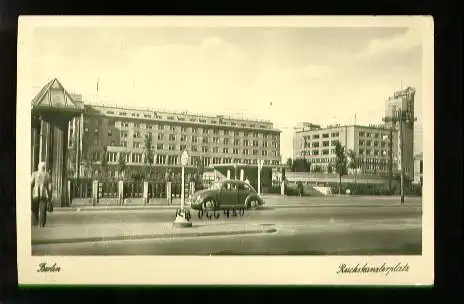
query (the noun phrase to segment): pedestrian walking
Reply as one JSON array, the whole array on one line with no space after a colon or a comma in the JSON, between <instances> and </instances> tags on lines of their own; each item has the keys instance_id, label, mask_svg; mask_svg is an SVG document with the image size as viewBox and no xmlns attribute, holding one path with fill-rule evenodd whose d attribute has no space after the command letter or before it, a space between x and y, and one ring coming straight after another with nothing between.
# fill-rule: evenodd
<instances>
[{"instance_id":1,"label":"pedestrian walking","mask_svg":"<svg viewBox=\"0 0 464 304\"><path fill-rule=\"evenodd\" d=\"M37 171L33 172L31 181L32 193L31 207L32 211L32 222L34 226L40 225L41 227L45 227L46 221L47 205L51 203L51 176L47 171L45 162L40 162Z\"/></svg>"}]
</instances>

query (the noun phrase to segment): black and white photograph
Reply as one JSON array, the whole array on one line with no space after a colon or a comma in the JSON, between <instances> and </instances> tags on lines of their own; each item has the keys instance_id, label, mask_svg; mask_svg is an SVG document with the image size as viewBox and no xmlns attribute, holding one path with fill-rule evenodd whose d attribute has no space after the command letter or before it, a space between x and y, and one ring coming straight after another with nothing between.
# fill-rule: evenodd
<instances>
[{"instance_id":1,"label":"black and white photograph","mask_svg":"<svg viewBox=\"0 0 464 304\"><path fill-rule=\"evenodd\" d=\"M292 17L94 16L20 16L18 28L17 175L18 264L19 284L366 284L370 285L433 284L433 18L422 16Z\"/></svg>"}]
</instances>

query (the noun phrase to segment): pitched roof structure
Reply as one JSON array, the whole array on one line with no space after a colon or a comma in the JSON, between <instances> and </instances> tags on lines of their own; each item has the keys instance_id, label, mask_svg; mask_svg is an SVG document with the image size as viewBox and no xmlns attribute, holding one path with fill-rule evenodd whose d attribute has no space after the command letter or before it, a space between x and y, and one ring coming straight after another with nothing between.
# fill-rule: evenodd
<instances>
[{"instance_id":1,"label":"pitched roof structure","mask_svg":"<svg viewBox=\"0 0 464 304\"><path fill-rule=\"evenodd\" d=\"M33 110L48 110L55 109L77 111L83 111L83 104L79 102L74 101L70 94L64 88L57 78L54 78L46 84L33 99L31 105Z\"/></svg>"}]
</instances>

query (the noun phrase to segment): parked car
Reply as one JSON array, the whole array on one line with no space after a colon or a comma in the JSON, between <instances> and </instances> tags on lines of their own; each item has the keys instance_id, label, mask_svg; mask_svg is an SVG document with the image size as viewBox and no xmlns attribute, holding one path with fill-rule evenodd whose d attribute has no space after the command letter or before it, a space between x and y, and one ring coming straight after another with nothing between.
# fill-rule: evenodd
<instances>
[{"instance_id":1,"label":"parked car","mask_svg":"<svg viewBox=\"0 0 464 304\"><path fill-rule=\"evenodd\" d=\"M217 219L220 215L221 209L228 218L231 210L233 216L237 216L237 210L242 217L247 209L255 209L265 204L263 200L258 194L256 190L249 184L243 181L237 180L223 180L213 183L211 187L207 189L195 192L188 203L191 209L198 211L198 217L202 218L205 212L208 219L211 219L213 215Z\"/></svg>"}]
</instances>

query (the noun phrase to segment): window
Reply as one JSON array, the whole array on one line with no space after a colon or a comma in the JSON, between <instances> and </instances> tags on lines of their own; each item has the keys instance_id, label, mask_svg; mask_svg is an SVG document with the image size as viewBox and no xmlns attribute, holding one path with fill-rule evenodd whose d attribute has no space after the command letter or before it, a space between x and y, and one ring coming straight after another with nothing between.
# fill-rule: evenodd
<instances>
[{"instance_id":1,"label":"window","mask_svg":"<svg viewBox=\"0 0 464 304\"><path fill-rule=\"evenodd\" d=\"M123 141L125 140L121 141L121 146L123 147L127 147L127 141Z\"/></svg>"},{"instance_id":2,"label":"window","mask_svg":"<svg viewBox=\"0 0 464 304\"><path fill-rule=\"evenodd\" d=\"M313 139L319 139L320 137L318 134L317 135L313 135Z\"/></svg>"},{"instance_id":3,"label":"window","mask_svg":"<svg viewBox=\"0 0 464 304\"><path fill-rule=\"evenodd\" d=\"M214 137L213 139L213 143L217 143L215 144L219 143L219 138L218 137Z\"/></svg>"},{"instance_id":4,"label":"window","mask_svg":"<svg viewBox=\"0 0 464 304\"><path fill-rule=\"evenodd\" d=\"M234 134L235 136L239 136L239 131L235 131Z\"/></svg>"},{"instance_id":5,"label":"window","mask_svg":"<svg viewBox=\"0 0 464 304\"><path fill-rule=\"evenodd\" d=\"M163 140L164 136L163 134L158 134L158 140Z\"/></svg>"},{"instance_id":6,"label":"window","mask_svg":"<svg viewBox=\"0 0 464 304\"><path fill-rule=\"evenodd\" d=\"M253 146L257 147L258 145L258 141L257 140L253 140Z\"/></svg>"},{"instance_id":7,"label":"window","mask_svg":"<svg viewBox=\"0 0 464 304\"><path fill-rule=\"evenodd\" d=\"M163 150L164 149L164 145L162 144L157 144L157 150Z\"/></svg>"},{"instance_id":8,"label":"window","mask_svg":"<svg viewBox=\"0 0 464 304\"><path fill-rule=\"evenodd\" d=\"M244 132L244 136L246 137L250 135L249 134L248 132Z\"/></svg>"},{"instance_id":9,"label":"window","mask_svg":"<svg viewBox=\"0 0 464 304\"><path fill-rule=\"evenodd\" d=\"M257 155L258 154L258 150L257 149L253 149L252 152L253 155Z\"/></svg>"},{"instance_id":10,"label":"window","mask_svg":"<svg viewBox=\"0 0 464 304\"><path fill-rule=\"evenodd\" d=\"M175 126L171 126L170 129L170 131L175 132L176 130Z\"/></svg>"},{"instance_id":11,"label":"window","mask_svg":"<svg viewBox=\"0 0 464 304\"><path fill-rule=\"evenodd\" d=\"M323 147L328 147L329 145L329 141L323 141L322 143Z\"/></svg>"},{"instance_id":12,"label":"window","mask_svg":"<svg viewBox=\"0 0 464 304\"><path fill-rule=\"evenodd\" d=\"M123 138L127 138L128 136L128 132L126 131L121 131L120 135L122 139Z\"/></svg>"},{"instance_id":13,"label":"window","mask_svg":"<svg viewBox=\"0 0 464 304\"><path fill-rule=\"evenodd\" d=\"M191 149L193 152L197 152L197 146L192 145Z\"/></svg>"},{"instance_id":14,"label":"window","mask_svg":"<svg viewBox=\"0 0 464 304\"><path fill-rule=\"evenodd\" d=\"M219 134L219 130L215 129L213 132L214 135L218 135Z\"/></svg>"},{"instance_id":15,"label":"window","mask_svg":"<svg viewBox=\"0 0 464 304\"><path fill-rule=\"evenodd\" d=\"M92 160L95 161L100 161L100 152L95 151L95 152L92 153Z\"/></svg>"},{"instance_id":16,"label":"window","mask_svg":"<svg viewBox=\"0 0 464 304\"><path fill-rule=\"evenodd\" d=\"M192 133L197 133L198 132L197 128L192 128Z\"/></svg>"},{"instance_id":17,"label":"window","mask_svg":"<svg viewBox=\"0 0 464 304\"><path fill-rule=\"evenodd\" d=\"M268 142L266 141L264 142L263 143L263 147L267 148L268 146Z\"/></svg>"},{"instance_id":18,"label":"window","mask_svg":"<svg viewBox=\"0 0 464 304\"><path fill-rule=\"evenodd\" d=\"M229 131L228 130L224 130L224 134L225 136L229 135Z\"/></svg>"},{"instance_id":19,"label":"window","mask_svg":"<svg viewBox=\"0 0 464 304\"><path fill-rule=\"evenodd\" d=\"M140 138L140 132L139 131L135 131L133 135L133 138Z\"/></svg>"},{"instance_id":20,"label":"window","mask_svg":"<svg viewBox=\"0 0 464 304\"><path fill-rule=\"evenodd\" d=\"M208 143L208 138L207 137L203 137L202 142L206 144Z\"/></svg>"},{"instance_id":21,"label":"window","mask_svg":"<svg viewBox=\"0 0 464 304\"><path fill-rule=\"evenodd\" d=\"M202 147L202 152L204 153L208 153L208 147Z\"/></svg>"},{"instance_id":22,"label":"window","mask_svg":"<svg viewBox=\"0 0 464 304\"><path fill-rule=\"evenodd\" d=\"M229 149L227 148L223 148L223 152L224 154L228 154L229 153Z\"/></svg>"},{"instance_id":23,"label":"window","mask_svg":"<svg viewBox=\"0 0 464 304\"><path fill-rule=\"evenodd\" d=\"M244 155L248 155L248 149L243 149L243 153Z\"/></svg>"},{"instance_id":24,"label":"window","mask_svg":"<svg viewBox=\"0 0 464 304\"><path fill-rule=\"evenodd\" d=\"M359 140L359 145L364 145L365 144L364 140Z\"/></svg>"},{"instance_id":25,"label":"window","mask_svg":"<svg viewBox=\"0 0 464 304\"><path fill-rule=\"evenodd\" d=\"M243 142L244 146L248 146L248 140L243 140Z\"/></svg>"},{"instance_id":26,"label":"window","mask_svg":"<svg viewBox=\"0 0 464 304\"><path fill-rule=\"evenodd\" d=\"M133 148L140 148L140 142L133 142Z\"/></svg>"},{"instance_id":27,"label":"window","mask_svg":"<svg viewBox=\"0 0 464 304\"><path fill-rule=\"evenodd\" d=\"M319 142L313 142L312 145L313 148L318 148L319 146Z\"/></svg>"},{"instance_id":28,"label":"window","mask_svg":"<svg viewBox=\"0 0 464 304\"><path fill-rule=\"evenodd\" d=\"M218 153L218 147L214 147L213 149L213 153Z\"/></svg>"},{"instance_id":29,"label":"window","mask_svg":"<svg viewBox=\"0 0 464 304\"><path fill-rule=\"evenodd\" d=\"M141 163L142 158L142 154L140 153L133 153L132 156L132 163Z\"/></svg>"},{"instance_id":30,"label":"window","mask_svg":"<svg viewBox=\"0 0 464 304\"><path fill-rule=\"evenodd\" d=\"M240 140L236 139L234 139L234 145L239 145L240 144Z\"/></svg>"},{"instance_id":31,"label":"window","mask_svg":"<svg viewBox=\"0 0 464 304\"><path fill-rule=\"evenodd\" d=\"M229 140L226 138L225 137L223 141L224 145L228 145L229 144Z\"/></svg>"},{"instance_id":32,"label":"window","mask_svg":"<svg viewBox=\"0 0 464 304\"><path fill-rule=\"evenodd\" d=\"M196 143L198 140L197 136L192 136L192 142Z\"/></svg>"},{"instance_id":33,"label":"window","mask_svg":"<svg viewBox=\"0 0 464 304\"><path fill-rule=\"evenodd\" d=\"M323 135L322 133L322 138L328 138L329 136L329 134L328 133L324 133Z\"/></svg>"},{"instance_id":34,"label":"window","mask_svg":"<svg viewBox=\"0 0 464 304\"><path fill-rule=\"evenodd\" d=\"M174 151L175 149L175 145L171 145L173 144L169 145L169 149L170 151Z\"/></svg>"},{"instance_id":35,"label":"window","mask_svg":"<svg viewBox=\"0 0 464 304\"><path fill-rule=\"evenodd\" d=\"M186 127L181 127L181 132L186 132Z\"/></svg>"},{"instance_id":36,"label":"window","mask_svg":"<svg viewBox=\"0 0 464 304\"><path fill-rule=\"evenodd\" d=\"M112 140L111 139L110 146L115 146L115 142L116 141Z\"/></svg>"},{"instance_id":37,"label":"window","mask_svg":"<svg viewBox=\"0 0 464 304\"><path fill-rule=\"evenodd\" d=\"M164 130L164 125L159 125L158 128L160 130Z\"/></svg>"},{"instance_id":38,"label":"window","mask_svg":"<svg viewBox=\"0 0 464 304\"><path fill-rule=\"evenodd\" d=\"M277 151L273 151L273 156L275 157L279 156L278 155Z\"/></svg>"},{"instance_id":39,"label":"window","mask_svg":"<svg viewBox=\"0 0 464 304\"><path fill-rule=\"evenodd\" d=\"M113 163L117 161L117 153L115 152L108 152L107 155L107 161L109 162L113 162Z\"/></svg>"},{"instance_id":40,"label":"window","mask_svg":"<svg viewBox=\"0 0 464 304\"><path fill-rule=\"evenodd\" d=\"M186 145L180 145L180 150L182 151L186 150Z\"/></svg>"},{"instance_id":41,"label":"window","mask_svg":"<svg viewBox=\"0 0 464 304\"><path fill-rule=\"evenodd\" d=\"M176 136L171 134L170 136L169 134L169 141L175 141L176 140Z\"/></svg>"},{"instance_id":42,"label":"window","mask_svg":"<svg viewBox=\"0 0 464 304\"><path fill-rule=\"evenodd\" d=\"M267 156L267 152L269 152L267 150L263 150L262 153L263 156Z\"/></svg>"},{"instance_id":43,"label":"window","mask_svg":"<svg viewBox=\"0 0 464 304\"><path fill-rule=\"evenodd\" d=\"M239 149L235 148L233 150L233 154L239 154Z\"/></svg>"},{"instance_id":44,"label":"window","mask_svg":"<svg viewBox=\"0 0 464 304\"><path fill-rule=\"evenodd\" d=\"M258 133L256 132L254 132L253 135L253 137L256 137L254 138L258 137Z\"/></svg>"}]
</instances>

